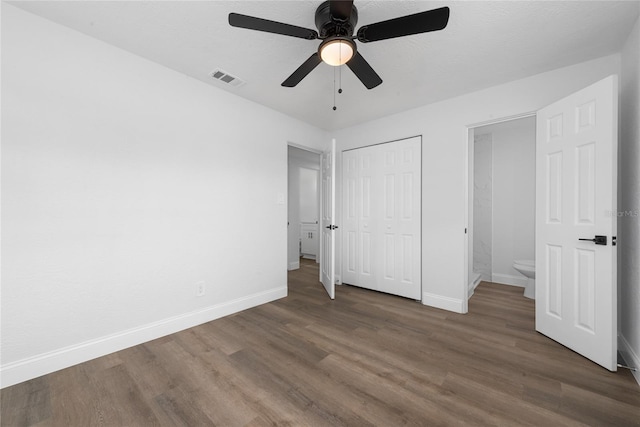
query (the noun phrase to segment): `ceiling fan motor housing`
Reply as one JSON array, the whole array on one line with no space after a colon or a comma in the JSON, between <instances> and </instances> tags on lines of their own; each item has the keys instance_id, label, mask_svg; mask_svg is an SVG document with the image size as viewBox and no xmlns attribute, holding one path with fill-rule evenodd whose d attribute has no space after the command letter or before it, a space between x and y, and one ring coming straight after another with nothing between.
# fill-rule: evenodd
<instances>
[{"instance_id":1,"label":"ceiling fan motor housing","mask_svg":"<svg viewBox=\"0 0 640 427\"><path fill-rule=\"evenodd\" d=\"M331 15L330 8L330 1L325 1L317 8L315 15L315 23L318 30L319 36L322 39L330 37L350 37L353 35L358 19L357 7L353 6L348 20L341 20Z\"/></svg>"}]
</instances>

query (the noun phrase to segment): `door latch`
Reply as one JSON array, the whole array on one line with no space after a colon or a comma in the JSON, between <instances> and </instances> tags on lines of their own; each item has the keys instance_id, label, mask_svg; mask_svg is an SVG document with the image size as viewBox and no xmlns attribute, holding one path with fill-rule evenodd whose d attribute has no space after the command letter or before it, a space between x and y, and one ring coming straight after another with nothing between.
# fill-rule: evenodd
<instances>
[{"instance_id":1,"label":"door latch","mask_svg":"<svg viewBox=\"0 0 640 427\"><path fill-rule=\"evenodd\" d=\"M580 238L577 240L584 241L591 241L595 243L597 245L607 245L607 236L597 235L592 239Z\"/></svg>"}]
</instances>

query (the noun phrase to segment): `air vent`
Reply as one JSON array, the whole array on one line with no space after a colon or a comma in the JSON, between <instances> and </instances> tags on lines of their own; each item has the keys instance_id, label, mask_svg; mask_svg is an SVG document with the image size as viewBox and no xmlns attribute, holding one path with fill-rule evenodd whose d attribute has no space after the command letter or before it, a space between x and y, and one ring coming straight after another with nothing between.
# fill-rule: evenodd
<instances>
[{"instance_id":1,"label":"air vent","mask_svg":"<svg viewBox=\"0 0 640 427\"><path fill-rule=\"evenodd\" d=\"M209 73L211 77L223 83L231 86L238 87L244 84L245 82L237 77L234 76L221 69L216 69Z\"/></svg>"}]
</instances>

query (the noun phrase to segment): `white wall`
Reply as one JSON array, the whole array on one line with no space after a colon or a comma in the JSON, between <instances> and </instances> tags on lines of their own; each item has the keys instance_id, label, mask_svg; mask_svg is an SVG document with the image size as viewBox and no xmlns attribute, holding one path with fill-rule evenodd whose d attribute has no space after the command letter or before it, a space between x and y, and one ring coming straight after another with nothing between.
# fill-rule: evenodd
<instances>
[{"instance_id":1,"label":"white wall","mask_svg":"<svg viewBox=\"0 0 640 427\"><path fill-rule=\"evenodd\" d=\"M73 31L2 3L2 361L2 386L6 386L286 295L286 238L287 142L323 149L328 137L323 131ZM195 297L197 281L206 282L206 295Z\"/></svg>"},{"instance_id":2,"label":"white wall","mask_svg":"<svg viewBox=\"0 0 640 427\"><path fill-rule=\"evenodd\" d=\"M639 18L622 51L622 65L620 91L619 180L618 238L619 334L620 338L619 348L627 362L640 370L640 162L640 20ZM633 372L640 385L640 371Z\"/></svg>"},{"instance_id":3,"label":"white wall","mask_svg":"<svg viewBox=\"0 0 640 427\"><path fill-rule=\"evenodd\" d=\"M477 125L501 118L514 116L534 111L611 74L620 73L620 56L616 54L537 75L393 115L335 132L339 151L417 135L423 136L422 252L423 303L429 305L465 313L467 309L467 280L465 258L466 248L464 230L469 225L465 223L466 203L468 126Z\"/></svg>"},{"instance_id":4,"label":"white wall","mask_svg":"<svg viewBox=\"0 0 640 427\"><path fill-rule=\"evenodd\" d=\"M319 170L304 167L300 167L300 219L302 223L317 223L319 214L318 193Z\"/></svg>"}]
</instances>

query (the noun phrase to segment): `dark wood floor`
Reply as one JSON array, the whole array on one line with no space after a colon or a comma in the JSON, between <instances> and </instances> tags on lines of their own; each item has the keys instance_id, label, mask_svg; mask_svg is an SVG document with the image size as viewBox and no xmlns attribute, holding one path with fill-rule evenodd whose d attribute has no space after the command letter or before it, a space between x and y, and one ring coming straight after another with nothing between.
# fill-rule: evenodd
<instances>
[{"instance_id":1,"label":"dark wood floor","mask_svg":"<svg viewBox=\"0 0 640 427\"><path fill-rule=\"evenodd\" d=\"M204 426L208 425L237 426L284 425L299 426L345 425L350 426L450 425L555 426L574 425L617 426L640 425L640 388L627 370L611 373L534 331L534 305L518 288L482 282L470 302L470 314L461 315L431 308L409 300L347 286L338 287L336 301L330 301L317 281L318 271L315 262L303 261L301 270L289 273L289 297L5 389L1 394L2 426L148 426L155 425Z\"/></svg>"}]
</instances>

